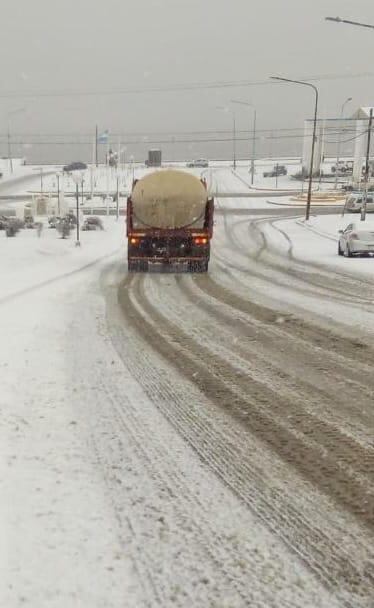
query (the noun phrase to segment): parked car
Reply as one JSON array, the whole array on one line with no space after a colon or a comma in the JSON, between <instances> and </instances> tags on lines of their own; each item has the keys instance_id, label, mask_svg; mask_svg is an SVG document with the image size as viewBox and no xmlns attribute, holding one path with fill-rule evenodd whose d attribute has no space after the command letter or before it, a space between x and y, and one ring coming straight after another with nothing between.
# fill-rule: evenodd
<instances>
[{"instance_id":1,"label":"parked car","mask_svg":"<svg viewBox=\"0 0 374 608\"><path fill-rule=\"evenodd\" d=\"M103 230L104 228L102 221L99 217L95 216L90 216L85 219L85 220L82 227L82 230L86 231L95 230Z\"/></svg>"},{"instance_id":2,"label":"parked car","mask_svg":"<svg viewBox=\"0 0 374 608\"><path fill-rule=\"evenodd\" d=\"M61 218L58 216L52 215L54 216L50 216L48 219L49 228L54 229L55 229L57 225Z\"/></svg>"},{"instance_id":3,"label":"parked car","mask_svg":"<svg viewBox=\"0 0 374 608\"><path fill-rule=\"evenodd\" d=\"M343 230L339 230L338 254L341 256L345 256L350 257L364 255L374 255L374 221L365 221L363 222L352 222Z\"/></svg>"},{"instance_id":4,"label":"parked car","mask_svg":"<svg viewBox=\"0 0 374 608\"><path fill-rule=\"evenodd\" d=\"M345 204L345 211L352 213L357 213L361 212L361 209L363 205L363 191L358 193L351 193L347 196ZM367 197L366 208L366 212L374 212L374 199L372 195Z\"/></svg>"},{"instance_id":5,"label":"parked car","mask_svg":"<svg viewBox=\"0 0 374 608\"><path fill-rule=\"evenodd\" d=\"M340 161L338 165L335 165L331 166L331 172L335 174L337 171L339 175L343 175L352 174L353 170L353 161L349 161L345 162L344 161Z\"/></svg>"},{"instance_id":6,"label":"parked car","mask_svg":"<svg viewBox=\"0 0 374 608\"><path fill-rule=\"evenodd\" d=\"M197 159L187 163L187 167L194 168L194 167L201 168L205 168L209 167L209 161L206 159Z\"/></svg>"},{"instance_id":7,"label":"parked car","mask_svg":"<svg viewBox=\"0 0 374 608\"><path fill-rule=\"evenodd\" d=\"M8 219L6 216L0 216L0 230L5 230Z\"/></svg>"},{"instance_id":8,"label":"parked car","mask_svg":"<svg viewBox=\"0 0 374 608\"><path fill-rule=\"evenodd\" d=\"M286 166L282 165L275 165L272 170L264 172L262 177L275 177L283 175L287 175L287 170Z\"/></svg>"},{"instance_id":9,"label":"parked car","mask_svg":"<svg viewBox=\"0 0 374 608\"><path fill-rule=\"evenodd\" d=\"M87 165L80 161L76 161L78 162L73 162L63 167L63 172L70 173L74 171L82 171L87 169Z\"/></svg>"},{"instance_id":10,"label":"parked car","mask_svg":"<svg viewBox=\"0 0 374 608\"><path fill-rule=\"evenodd\" d=\"M21 227L21 222L15 218L8 218L5 227L6 236L9 237L14 237L18 233L22 226Z\"/></svg>"},{"instance_id":11,"label":"parked car","mask_svg":"<svg viewBox=\"0 0 374 608\"><path fill-rule=\"evenodd\" d=\"M71 212L67 213L64 219L71 225L69 226L74 226L77 224L77 220L76 216L73 212L69 211Z\"/></svg>"},{"instance_id":12,"label":"parked car","mask_svg":"<svg viewBox=\"0 0 374 608\"><path fill-rule=\"evenodd\" d=\"M27 229L32 229L36 227L36 225L34 219L32 215L26 215L24 219L24 227Z\"/></svg>"},{"instance_id":13,"label":"parked car","mask_svg":"<svg viewBox=\"0 0 374 608\"><path fill-rule=\"evenodd\" d=\"M72 226L68 218L66 217L64 218L60 218L57 223L56 225L56 229L59 234L60 234L62 239L69 237Z\"/></svg>"}]
</instances>

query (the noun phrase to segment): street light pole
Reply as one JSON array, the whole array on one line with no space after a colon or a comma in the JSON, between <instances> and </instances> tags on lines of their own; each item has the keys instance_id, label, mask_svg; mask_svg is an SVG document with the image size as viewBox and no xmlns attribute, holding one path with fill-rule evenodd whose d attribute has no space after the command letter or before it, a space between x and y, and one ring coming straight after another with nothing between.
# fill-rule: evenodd
<instances>
[{"instance_id":1,"label":"street light pole","mask_svg":"<svg viewBox=\"0 0 374 608\"><path fill-rule=\"evenodd\" d=\"M116 219L118 222L119 218L119 178L118 171L117 169L116 186Z\"/></svg>"},{"instance_id":2,"label":"street light pole","mask_svg":"<svg viewBox=\"0 0 374 608\"><path fill-rule=\"evenodd\" d=\"M81 244L80 241L80 232L79 211L79 184L77 181L76 186L76 241L75 245L79 248Z\"/></svg>"},{"instance_id":3,"label":"street light pole","mask_svg":"<svg viewBox=\"0 0 374 608\"><path fill-rule=\"evenodd\" d=\"M233 114L233 169L236 170L236 116L234 111Z\"/></svg>"},{"instance_id":4,"label":"street light pole","mask_svg":"<svg viewBox=\"0 0 374 608\"><path fill-rule=\"evenodd\" d=\"M8 147L8 155L10 170L11 173L13 173L13 166L11 148L10 127L10 120L8 117L8 131L7 135Z\"/></svg>"},{"instance_id":5,"label":"street light pole","mask_svg":"<svg viewBox=\"0 0 374 608\"><path fill-rule=\"evenodd\" d=\"M25 112L25 108L21 108L8 112L7 116L8 120L7 142L8 144L8 157L10 169L10 172L13 173L13 165L11 147L11 135L10 133L11 129L11 125L10 118L11 116Z\"/></svg>"},{"instance_id":6,"label":"street light pole","mask_svg":"<svg viewBox=\"0 0 374 608\"><path fill-rule=\"evenodd\" d=\"M255 108L254 110L253 127L253 134L252 149L251 170L251 185L253 185L254 181L255 168L256 148L256 134L257 112Z\"/></svg>"},{"instance_id":7,"label":"street light pole","mask_svg":"<svg viewBox=\"0 0 374 608\"><path fill-rule=\"evenodd\" d=\"M310 214L311 202L312 186L313 176L314 160L314 156L316 136L317 117L318 109L318 100L319 96L317 87L309 82L294 80L281 77L272 76L271 79L274 80L297 84L309 87L313 89L315 94L315 106L314 111L313 130L313 134L310 165L309 176L308 189L306 209L305 220L309 220Z\"/></svg>"},{"instance_id":8,"label":"street light pole","mask_svg":"<svg viewBox=\"0 0 374 608\"><path fill-rule=\"evenodd\" d=\"M368 185L370 168L369 162L370 156L371 133L372 129L373 117L373 108L371 108L370 111L368 128L367 145L366 155L365 170L365 184L363 200L361 211L361 221L365 221L366 218L367 202Z\"/></svg>"},{"instance_id":9,"label":"street light pole","mask_svg":"<svg viewBox=\"0 0 374 608\"><path fill-rule=\"evenodd\" d=\"M75 191L76 197L76 244L75 242L76 247L81 247L80 236L80 230L79 195L80 195L79 188L80 184L83 192L84 177L82 172L78 171L72 171L72 178L76 185L76 193Z\"/></svg>"},{"instance_id":10,"label":"street light pole","mask_svg":"<svg viewBox=\"0 0 374 608\"><path fill-rule=\"evenodd\" d=\"M243 105L253 109L254 113L253 117L252 140L252 154L250 150L251 162L251 167L250 171L251 175L251 183L253 186L254 180L255 165L256 143L256 125L257 115L256 108L251 103L238 100L231 100L232 103L237 104Z\"/></svg>"},{"instance_id":11,"label":"street light pole","mask_svg":"<svg viewBox=\"0 0 374 608\"><path fill-rule=\"evenodd\" d=\"M226 106L216 106L216 110L224 111L225 112L229 112L232 114L233 122L233 168L235 171L237 162L236 161L236 117L235 112L228 107Z\"/></svg>"},{"instance_id":12,"label":"street light pole","mask_svg":"<svg viewBox=\"0 0 374 608\"><path fill-rule=\"evenodd\" d=\"M57 199L58 215L60 218L60 176L57 172L56 176L57 180Z\"/></svg>"},{"instance_id":13,"label":"street light pole","mask_svg":"<svg viewBox=\"0 0 374 608\"><path fill-rule=\"evenodd\" d=\"M337 157L336 166L335 185L335 189L337 189L338 177L338 170L340 158L341 138L341 130L339 130L338 142L337 147ZM343 118L345 106L351 101L352 101L352 97L348 97L342 105L341 107L340 120L344 119Z\"/></svg>"}]
</instances>

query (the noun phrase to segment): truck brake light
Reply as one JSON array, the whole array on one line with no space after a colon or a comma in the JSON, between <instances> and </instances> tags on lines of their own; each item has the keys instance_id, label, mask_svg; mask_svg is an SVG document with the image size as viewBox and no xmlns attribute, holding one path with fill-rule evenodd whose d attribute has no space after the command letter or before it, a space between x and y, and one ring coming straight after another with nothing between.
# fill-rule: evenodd
<instances>
[{"instance_id":1,"label":"truck brake light","mask_svg":"<svg viewBox=\"0 0 374 608\"><path fill-rule=\"evenodd\" d=\"M208 243L208 239L205 237L198 237L194 238L194 244L199 245L204 245Z\"/></svg>"},{"instance_id":2,"label":"truck brake light","mask_svg":"<svg viewBox=\"0 0 374 608\"><path fill-rule=\"evenodd\" d=\"M139 239L134 237L133 236L130 240L130 243L133 245L137 245L139 243Z\"/></svg>"}]
</instances>

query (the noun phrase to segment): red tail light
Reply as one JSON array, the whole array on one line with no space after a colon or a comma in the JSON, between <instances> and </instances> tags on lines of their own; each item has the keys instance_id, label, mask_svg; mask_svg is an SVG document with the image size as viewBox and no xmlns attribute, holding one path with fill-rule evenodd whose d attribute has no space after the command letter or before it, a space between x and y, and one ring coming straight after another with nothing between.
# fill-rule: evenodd
<instances>
[{"instance_id":1,"label":"red tail light","mask_svg":"<svg viewBox=\"0 0 374 608\"><path fill-rule=\"evenodd\" d=\"M133 245L137 245L139 243L139 239L134 237L133 236L130 240L130 243Z\"/></svg>"},{"instance_id":2,"label":"red tail light","mask_svg":"<svg viewBox=\"0 0 374 608\"><path fill-rule=\"evenodd\" d=\"M208 243L208 239L205 237L198 237L194 238L194 244L199 245L204 245Z\"/></svg>"}]
</instances>

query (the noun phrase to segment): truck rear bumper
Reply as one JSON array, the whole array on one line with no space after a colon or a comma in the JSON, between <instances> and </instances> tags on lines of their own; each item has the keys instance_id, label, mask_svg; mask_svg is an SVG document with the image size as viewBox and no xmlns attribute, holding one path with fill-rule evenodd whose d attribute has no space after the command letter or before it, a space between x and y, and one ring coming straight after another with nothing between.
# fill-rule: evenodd
<instances>
[{"instance_id":1,"label":"truck rear bumper","mask_svg":"<svg viewBox=\"0 0 374 608\"><path fill-rule=\"evenodd\" d=\"M128 258L128 268L130 272L146 272L154 270L154 271L171 272L204 272L208 271L209 257L174 257L170 258L144 257L131 257Z\"/></svg>"},{"instance_id":2,"label":"truck rear bumper","mask_svg":"<svg viewBox=\"0 0 374 608\"><path fill-rule=\"evenodd\" d=\"M150 257L144 256L128 256L128 259L134 261L145 261L151 264L168 264L183 263L203 261L207 260L209 256L204 256L172 257L164 258L166 257L154 256Z\"/></svg>"}]
</instances>

